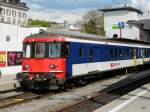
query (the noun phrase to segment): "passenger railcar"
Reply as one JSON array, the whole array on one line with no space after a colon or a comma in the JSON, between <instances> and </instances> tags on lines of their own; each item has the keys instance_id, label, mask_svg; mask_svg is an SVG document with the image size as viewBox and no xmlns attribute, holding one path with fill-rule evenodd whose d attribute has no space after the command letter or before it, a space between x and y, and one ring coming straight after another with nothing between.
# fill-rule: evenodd
<instances>
[{"instance_id":1,"label":"passenger railcar","mask_svg":"<svg viewBox=\"0 0 150 112\"><path fill-rule=\"evenodd\" d=\"M128 68L132 67L141 66L146 64L150 64L150 45L149 43L131 40L125 39L102 39L100 36L84 34L80 33L70 32L59 30L52 30L48 32L42 32L25 38L23 44L23 53L22 72L17 74L17 78L20 83L22 87L32 89L57 89L64 86L68 80L77 81L87 76L106 71L116 70L124 68Z\"/></svg>"}]
</instances>

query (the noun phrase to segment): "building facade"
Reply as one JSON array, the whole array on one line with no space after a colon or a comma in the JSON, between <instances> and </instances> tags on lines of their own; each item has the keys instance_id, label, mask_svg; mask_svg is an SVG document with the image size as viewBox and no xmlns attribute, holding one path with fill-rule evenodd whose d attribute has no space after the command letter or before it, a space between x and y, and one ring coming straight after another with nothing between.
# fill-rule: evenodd
<instances>
[{"instance_id":1,"label":"building facade","mask_svg":"<svg viewBox=\"0 0 150 112\"><path fill-rule=\"evenodd\" d=\"M139 21L131 20L127 22L128 24L136 27L140 29L140 40L143 41L150 42L150 19L145 19L147 20L144 19Z\"/></svg>"},{"instance_id":2,"label":"building facade","mask_svg":"<svg viewBox=\"0 0 150 112\"><path fill-rule=\"evenodd\" d=\"M24 38L32 34L39 33L39 30L42 29L47 30L46 28L42 27L21 27L17 25L4 23L0 23L0 73L3 75L1 76L10 75L8 74L13 75L17 73L17 72L21 72L22 66L21 68L21 63L22 55L21 57L22 51L23 46L22 48Z\"/></svg>"},{"instance_id":3,"label":"building facade","mask_svg":"<svg viewBox=\"0 0 150 112\"><path fill-rule=\"evenodd\" d=\"M26 3L19 2L21 1L19 0L0 0L0 8L2 9L1 12L0 17L0 21L1 23L5 23L17 25L22 26L26 26L27 24L28 17L27 16L27 12L29 9L26 5Z\"/></svg>"},{"instance_id":4,"label":"building facade","mask_svg":"<svg viewBox=\"0 0 150 112\"><path fill-rule=\"evenodd\" d=\"M140 20L142 17L142 12L139 10L135 8L129 7L120 7L122 8L117 8L103 9L99 9L99 11L102 11L104 16L104 27L105 33L107 37L116 38L114 37L123 38L134 39L139 40L140 38L139 39L140 35L140 32L138 28L130 25L126 23L130 20Z\"/></svg>"}]
</instances>

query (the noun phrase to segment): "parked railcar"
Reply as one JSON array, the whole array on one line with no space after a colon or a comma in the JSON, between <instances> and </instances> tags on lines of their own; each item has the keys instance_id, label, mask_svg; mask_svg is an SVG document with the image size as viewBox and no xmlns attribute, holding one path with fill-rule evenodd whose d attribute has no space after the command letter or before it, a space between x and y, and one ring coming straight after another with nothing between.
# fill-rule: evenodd
<instances>
[{"instance_id":1,"label":"parked railcar","mask_svg":"<svg viewBox=\"0 0 150 112\"><path fill-rule=\"evenodd\" d=\"M17 74L17 78L23 88L36 89L57 89L63 87L69 80L78 82L83 79L87 76L91 76L94 74L109 71L132 67L141 66L146 64L150 64L150 44L148 43L134 40L124 39L109 39L102 37L94 35L83 34L81 33L69 32L61 30L52 30L48 32L41 32L38 34L32 35L24 39L23 46L23 53L22 72Z\"/></svg>"}]
</instances>

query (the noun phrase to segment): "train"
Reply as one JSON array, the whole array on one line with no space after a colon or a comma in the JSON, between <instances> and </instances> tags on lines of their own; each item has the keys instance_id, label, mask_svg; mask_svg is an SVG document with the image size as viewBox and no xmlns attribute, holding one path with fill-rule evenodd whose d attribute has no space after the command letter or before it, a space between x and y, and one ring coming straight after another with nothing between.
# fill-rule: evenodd
<instances>
[{"instance_id":1,"label":"train","mask_svg":"<svg viewBox=\"0 0 150 112\"><path fill-rule=\"evenodd\" d=\"M21 88L34 89L48 89L50 90L64 88L68 82L74 83L78 83L83 81L87 77L94 76L95 74L100 75L104 72L117 70L122 69L126 69L139 66L148 65L150 64L150 42L144 42L136 40L132 40L123 38L118 38L114 39L96 35L60 30L53 29L48 31L41 30L38 34L31 35L25 38L23 42L23 52L22 67L22 71L16 75L18 81L19 81Z\"/></svg>"}]
</instances>

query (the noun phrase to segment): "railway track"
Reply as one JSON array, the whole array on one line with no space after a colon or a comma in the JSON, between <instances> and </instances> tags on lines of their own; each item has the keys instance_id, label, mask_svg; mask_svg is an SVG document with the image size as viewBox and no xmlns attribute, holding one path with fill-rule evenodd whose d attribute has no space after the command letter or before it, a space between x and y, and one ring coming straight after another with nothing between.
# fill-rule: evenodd
<instances>
[{"instance_id":1,"label":"railway track","mask_svg":"<svg viewBox=\"0 0 150 112\"><path fill-rule=\"evenodd\" d=\"M27 92L17 95L5 98L1 99L0 100L0 109L6 108L12 106L19 104L24 103L28 101L31 101L33 99L37 99L41 97L41 95L34 94L29 92Z\"/></svg>"},{"instance_id":2,"label":"railway track","mask_svg":"<svg viewBox=\"0 0 150 112\"><path fill-rule=\"evenodd\" d=\"M120 91L121 88L123 87L123 88L129 85L129 86L131 85L135 82L137 82L141 79L143 79L148 77L149 80L149 78L150 75L146 74L145 75L141 75L137 77L136 76L134 73L133 75L129 76L123 80L120 81L99 92L99 94L97 95L82 101L74 105L69 106L59 110L59 112L77 112L71 110L77 110L78 108L78 112L91 112L89 108L88 110L84 109L87 111L81 111L85 108L90 107L91 109L91 105L94 105L92 109L94 109L93 110L106 104L110 102L116 98L120 97L122 95L116 94L118 95L111 93L114 91ZM43 98L48 96L48 97L58 93L62 93L62 91L55 91L55 92L35 94L30 92L21 93L21 94L5 98L1 99L0 100L0 109L8 108L15 105L25 103L33 100L34 99L38 99ZM5 93L13 91L14 90L7 90L9 91L4 91L0 93ZM144 82L146 83L146 82L150 80ZM132 78L135 77L134 79ZM104 99L107 98L109 99ZM14 91L16 91L15 89ZM82 107L83 106L85 107Z\"/></svg>"},{"instance_id":3,"label":"railway track","mask_svg":"<svg viewBox=\"0 0 150 112\"><path fill-rule=\"evenodd\" d=\"M12 89L0 91L0 95L3 94L5 94L13 92L20 92L22 90L20 89L16 88L18 89Z\"/></svg>"},{"instance_id":4,"label":"railway track","mask_svg":"<svg viewBox=\"0 0 150 112\"><path fill-rule=\"evenodd\" d=\"M145 84L148 83L150 83L150 77L149 73L148 73L143 76L142 75L139 77L134 79L130 77L127 78L116 83L101 91L96 95L89 98L81 101L75 104L65 107L62 109L58 110L58 112L78 112L76 111L81 112L91 112L103 106L120 97L139 87L140 87Z\"/></svg>"}]
</instances>

